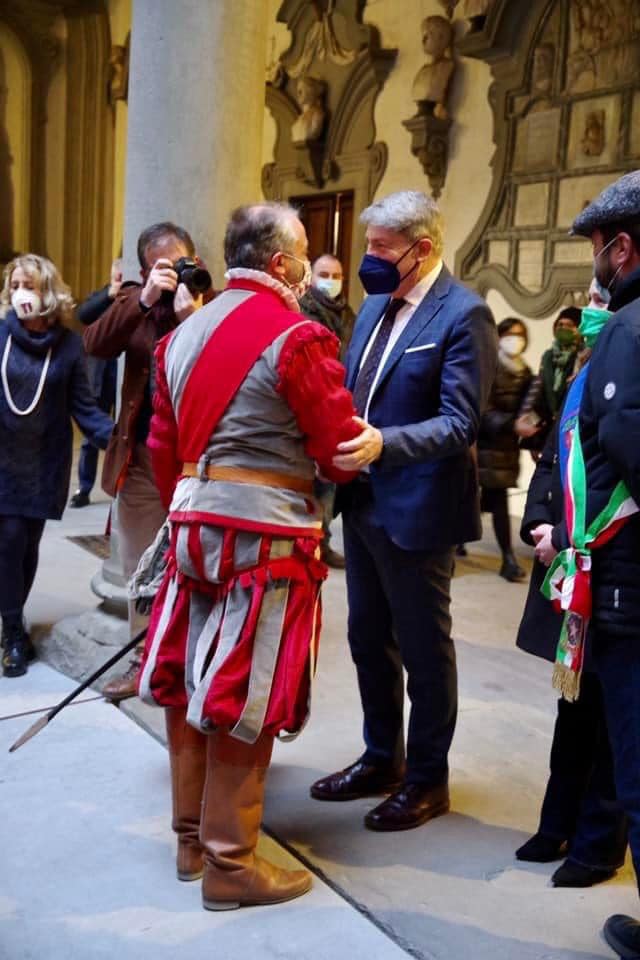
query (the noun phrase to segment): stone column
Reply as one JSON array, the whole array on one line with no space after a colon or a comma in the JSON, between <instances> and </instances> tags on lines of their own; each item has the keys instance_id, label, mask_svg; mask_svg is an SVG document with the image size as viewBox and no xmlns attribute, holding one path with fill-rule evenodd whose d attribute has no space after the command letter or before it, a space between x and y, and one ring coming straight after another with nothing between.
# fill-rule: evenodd
<instances>
[{"instance_id":1,"label":"stone column","mask_svg":"<svg viewBox=\"0 0 640 960\"><path fill-rule=\"evenodd\" d=\"M156 221L172 220L188 230L219 287L224 280L223 235L229 212L237 205L261 199L262 130L264 117L266 44L269 4L261 0L192 0L160 3L155 0L133 0L129 83L124 242L125 279L139 279L136 245L139 232ZM112 529L112 554L92 583L93 591L126 612L114 525Z\"/></svg>"},{"instance_id":2,"label":"stone column","mask_svg":"<svg viewBox=\"0 0 640 960\"><path fill-rule=\"evenodd\" d=\"M135 266L135 245L140 230L156 221L171 219L188 229L219 285L224 271L222 252L223 231L230 210L236 205L260 199L261 150L265 97L266 41L269 4L260 0L184 0L159 4L156 0L133 0L128 126L125 222L125 254L128 266Z\"/></svg>"}]
</instances>

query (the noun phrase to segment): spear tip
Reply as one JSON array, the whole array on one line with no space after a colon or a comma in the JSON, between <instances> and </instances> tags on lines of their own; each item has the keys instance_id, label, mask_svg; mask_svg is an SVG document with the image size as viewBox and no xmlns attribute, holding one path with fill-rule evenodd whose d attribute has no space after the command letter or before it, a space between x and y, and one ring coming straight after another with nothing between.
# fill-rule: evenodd
<instances>
[{"instance_id":1,"label":"spear tip","mask_svg":"<svg viewBox=\"0 0 640 960\"><path fill-rule=\"evenodd\" d=\"M39 732L49 723L49 714L46 714L42 717L41 717L22 734L9 749L9 753L15 751Z\"/></svg>"}]
</instances>

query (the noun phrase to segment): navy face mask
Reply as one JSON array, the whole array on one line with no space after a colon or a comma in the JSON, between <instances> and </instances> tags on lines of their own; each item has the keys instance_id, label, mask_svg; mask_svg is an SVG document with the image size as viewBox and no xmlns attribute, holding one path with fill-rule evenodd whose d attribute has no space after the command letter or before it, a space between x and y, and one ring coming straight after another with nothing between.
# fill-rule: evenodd
<instances>
[{"instance_id":1,"label":"navy face mask","mask_svg":"<svg viewBox=\"0 0 640 960\"><path fill-rule=\"evenodd\" d=\"M359 270L359 277L365 290L369 294L388 294L393 293L404 279L418 266L417 261L413 267L402 276L398 269L398 265L422 238L418 238L401 256L397 261L392 262L370 254L364 254Z\"/></svg>"}]
</instances>

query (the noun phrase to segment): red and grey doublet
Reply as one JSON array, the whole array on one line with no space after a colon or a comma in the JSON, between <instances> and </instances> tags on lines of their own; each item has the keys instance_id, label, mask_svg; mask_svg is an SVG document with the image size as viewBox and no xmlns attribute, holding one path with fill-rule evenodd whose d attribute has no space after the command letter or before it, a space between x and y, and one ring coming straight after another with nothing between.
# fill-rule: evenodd
<instances>
[{"instance_id":1,"label":"red and grey doublet","mask_svg":"<svg viewBox=\"0 0 640 960\"><path fill-rule=\"evenodd\" d=\"M231 280L223 293L192 316L158 346L154 413L149 440L158 487L169 506L171 533L167 570L152 613L139 685L142 699L165 706L188 706L188 722L204 731L225 726L237 738L253 743L262 730L284 737L298 733L306 719L320 626L320 586L327 570L318 558L322 512L311 491L317 463L324 477L339 482L352 478L331 466L337 444L358 434L351 397L345 387L337 339L324 328L286 306L287 292L264 274L254 276Z\"/></svg>"}]
</instances>

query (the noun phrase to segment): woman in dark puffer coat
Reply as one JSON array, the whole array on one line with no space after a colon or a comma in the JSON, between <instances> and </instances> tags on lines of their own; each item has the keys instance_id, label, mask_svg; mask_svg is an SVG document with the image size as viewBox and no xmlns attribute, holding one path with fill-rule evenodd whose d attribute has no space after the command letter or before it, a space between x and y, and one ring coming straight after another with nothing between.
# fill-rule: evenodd
<instances>
[{"instance_id":1,"label":"woman in dark puffer coat","mask_svg":"<svg viewBox=\"0 0 640 960\"><path fill-rule=\"evenodd\" d=\"M60 519L68 492L72 455L72 417L90 441L104 450L112 431L112 420L96 406L87 381L82 340L63 325L72 313L73 301L55 266L44 257L28 254L12 260L4 270L4 284L0 298L0 426L0 615L2 619L3 671L5 677L23 676L33 652L23 624L23 609L35 577L40 539L47 519Z\"/></svg>"},{"instance_id":2,"label":"woman in dark puffer coat","mask_svg":"<svg viewBox=\"0 0 640 960\"><path fill-rule=\"evenodd\" d=\"M525 323L515 318L502 320L497 329L499 338L498 366L487 409L481 420L478 442L479 477L482 490L482 511L492 513L495 534L502 553L500 576L511 582L521 580L526 574L518 564L512 550L510 523L508 509L507 490L518 483L520 449L514 426L533 376L532 371L521 357L529 342Z\"/></svg>"}]
</instances>

